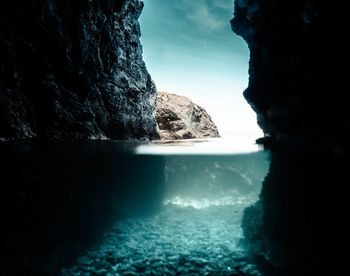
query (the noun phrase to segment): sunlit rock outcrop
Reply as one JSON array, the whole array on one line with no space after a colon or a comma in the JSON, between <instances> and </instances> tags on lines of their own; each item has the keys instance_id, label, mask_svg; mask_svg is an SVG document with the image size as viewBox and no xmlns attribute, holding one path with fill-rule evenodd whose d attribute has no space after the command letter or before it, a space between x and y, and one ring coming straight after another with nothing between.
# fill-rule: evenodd
<instances>
[{"instance_id":1,"label":"sunlit rock outcrop","mask_svg":"<svg viewBox=\"0 0 350 276\"><path fill-rule=\"evenodd\" d=\"M339 256L334 258L325 252L335 252L337 243L342 242L344 225L341 221L328 221L333 214L344 216L346 198L339 194L341 183L348 182L346 172L347 164L350 118L348 110L350 99L349 93L343 93L347 78L344 69L344 61L348 51L345 47L345 21L347 17L340 5L326 1L300 0L296 1L252 0L236 0L234 16L231 22L233 31L244 38L250 48L249 86L244 92L244 96L257 114L259 126L264 130L265 138L258 140L272 149L270 172L264 181L260 200L255 206L246 210L243 222L243 226L250 248L268 263L280 269L279 275L317 275L316 271L320 271L326 267L336 268Z\"/></svg>"},{"instance_id":2,"label":"sunlit rock outcrop","mask_svg":"<svg viewBox=\"0 0 350 276\"><path fill-rule=\"evenodd\" d=\"M158 92L157 97L156 118L159 128L161 139L166 140L171 140L195 138L209 138L220 137L216 126L206 111L201 107L185 97L165 92Z\"/></svg>"},{"instance_id":3,"label":"sunlit rock outcrop","mask_svg":"<svg viewBox=\"0 0 350 276\"><path fill-rule=\"evenodd\" d=\"M140 30L138 19L144 4L138 0L105 0L91 1L87 0L67 1L50 0L42 1L12 0L14 1L1 1L0 6L0 140L24 139L37 137L46 139L77 138L102 139L107 138L159 138L154 114L156 89L142 60L142 47L139 40Z\"/></svg>"}]
</instances>

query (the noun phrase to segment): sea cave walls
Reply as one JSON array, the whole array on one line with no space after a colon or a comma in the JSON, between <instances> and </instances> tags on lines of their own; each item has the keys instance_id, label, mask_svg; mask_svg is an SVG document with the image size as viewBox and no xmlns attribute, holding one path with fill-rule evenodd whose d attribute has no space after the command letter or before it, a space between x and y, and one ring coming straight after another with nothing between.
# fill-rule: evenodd
<instances>
[{"instance_id":1,"label":"sea cave walls","mask_svg":"<svg viewBox=\"0 0 350 276\"><path fill-rule=\"evenodd\" d=\"M61 267L74 260L82 251L97 242L108 226L118 218L153 212L161 205L165 162L161 157L148 160L149 157L132 155L133 144L127 150L121 149L117 141L99 141L107 139L154 139L159 138L155 116L156 89L142 59L142 47L139 40L140 30L138 19L144 4L137 0L42 0L12 0L0 2L0 170L1 174L0 215L2 226L0 232L2 275L57 275Z\"/></svg>"},{"instance_id":2,"label":"sea cave walls","mask_svg":"<svg viewBox=\"0 0 350 276\"><path fill-rule=\"evenodd\" d=\"M331 267L336 270L336 264L342 256L331 256L325 252L336 252L336 246L346 237L345 226L341 220L331 218L344 216L346 198L341 192L343 184L348 182L346 172L347 164L350 118L347 108L350 102L349 94L343 92L346 85L346 78L343 65L347 55L344 38L344 12L340 6L326 1L314 1L236 0L234 16L231 23L234 32L244 38L250 48L249 77L249 85L244 92L245 98L257 114L258 123L266 135L258 141L271 149L271 163L269 172L264 181L260 199L257 204L247 209L242 224L249 248L267 264L280 270L276 275L317 275L317 271Z\"/></svg>"},{"instance_id":3,"label":"sea cave walls","mask_svg":"<svg viewBox=\"0 0 350 276\"><path fill-rule=\"evenodd\" d=\"M14 140L31 138L48 139L76 138L83 139L97 139L112 138L116 139L133 138L158 138L155 114L156 89L142 59L142 47L139 40L140 30L138 19L144 4L138 0L96 0L58 1L54 0L36 1L13 0L0 2L0 140Z\"/></svg>"},{"instance_id":4,"label":"sea cave walls","mask_svg":"<svg viewBox=\"0 0 350 276\"><path fill-rule=\"evenodd\" d=\"M346 53L343 43L338 42L342 36L344 17L340 9L323 1L310 1L236 0L234 16L231 22L233 31L245 39L249 47L250 52L249 75L249 86L244 92L245 98L258 115L258 123L270 141L281 146L285 143L290 149L292 145L299 149L302 147L307 148L330 150L331 144L341 145L342 141L347 140L350 118L345 110L349 104L349 97L343 93L342 81L345 74L342 65Z\"/></svg>"},{"instance_id":5,"label":"sea cave walls","mask_svg":"<svg viewBox=\"0 0 350 276\"><path fill-rule=\"evenodd\" d=\"M0 143L0 165L1 171L0 216L1 220L0 239L1 248L0 257L1 271L2 275L58 275L62 268L71 265L83 253L99 244L107 229L111 229L118 220L139 216L150 216L159 211L162 206L165 176L164 172L165 162L163 156L139 155L132 154L135 145L135 141L52 141L46 144L35 141L7 142Z\"/></svg>"}]
</instances>

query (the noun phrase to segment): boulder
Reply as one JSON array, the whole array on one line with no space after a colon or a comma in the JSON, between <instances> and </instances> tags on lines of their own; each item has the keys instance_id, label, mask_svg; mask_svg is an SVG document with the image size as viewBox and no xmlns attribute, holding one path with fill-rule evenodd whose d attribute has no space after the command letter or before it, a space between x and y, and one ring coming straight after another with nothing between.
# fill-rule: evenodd
<instances>
[{"instance_id":1,"label":"boulder","mask_svg":"<svg viewBox=\"0 0 350 276\"><path fill-rule=\"evenodd\" d=\"M174 94L163 92L158 92L157 97L156 118L159 128L159 133L162 140L192 139L193 138L209 138L220 137L218 130L216 126L204 108L194 103L188 98Z\"/></svg>"}]
</instances>

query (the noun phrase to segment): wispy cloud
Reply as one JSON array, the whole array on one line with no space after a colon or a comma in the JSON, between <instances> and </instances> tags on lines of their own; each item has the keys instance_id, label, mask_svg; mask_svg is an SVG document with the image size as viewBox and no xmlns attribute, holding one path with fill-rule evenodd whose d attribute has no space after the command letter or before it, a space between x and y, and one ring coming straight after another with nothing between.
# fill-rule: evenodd
<instances>
[{"instance_id":1,"label":"wispy cloud","mask_svg":"<svg viewBox=\"0 0 350 276\"><path fill-rule=\"evenodd\" d=\"M224 24L225 22L213 13L205 3L198 5L193 9L191 14L188 14L188 18L195 23L207 29L211 30L215 30L221 28Z\"/></svg>"},{"instance_id":2,"label":"wispy cloud","mask_svg":"<svg viewBox=\"0 0 350 276\"><path fill-rule=\"evenodd\" d=\"M234 0L212 0L211 2L214 6L215 7L220 8L226 10L232 11L233 13L234 5Z\"/></svg>"},{"instance_id":3,"label":"wispy cloud","mask_svg":"<svg viewBox=\"0 0 350 276\"><path fill-rule=\"evenodd\" d=\"M228 9L233 10L232 0L181 0L177 2L177 8L186 14L187 19L198 26L200 28L206 31L215 31L223 27L228 24L227 20L223 18L220 13L217 9Z\"/></svg>"}]
</instances>

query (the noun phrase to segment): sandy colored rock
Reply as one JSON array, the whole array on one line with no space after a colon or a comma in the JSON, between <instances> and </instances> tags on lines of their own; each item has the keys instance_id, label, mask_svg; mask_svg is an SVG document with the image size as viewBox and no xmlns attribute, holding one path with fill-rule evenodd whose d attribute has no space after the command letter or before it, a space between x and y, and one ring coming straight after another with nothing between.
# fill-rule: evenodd
<instances>
[{"instance_id":1,"label":"sandy colored rock","mask_svg":"<svg viewBox=\"0 0 350 276\"><path fill-rule=\"evenodd\" d=\"M220 137L218 130L211 118L205 110L205 109L194 103L189 99L183 96L177 96L179 95L163 92L157 92L157 99L156 118L159 128L160 135L162 140L175 140L180 139L203 138L209 138Z\"/></svg>"}]
</instances>

